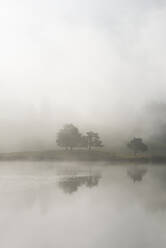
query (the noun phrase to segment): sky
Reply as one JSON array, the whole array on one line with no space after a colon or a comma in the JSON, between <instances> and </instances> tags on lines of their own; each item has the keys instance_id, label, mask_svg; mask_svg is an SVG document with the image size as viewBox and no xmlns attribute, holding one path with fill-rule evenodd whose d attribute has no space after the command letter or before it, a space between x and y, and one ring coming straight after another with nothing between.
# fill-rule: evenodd
<instances>
[{"instance_id":1,"label":"sky","mask_svg":"<svg viewBox=\"0 0 166 248\"><path fill-rule=\"evenodd\" d=\"M120 125L122 121L124 126L131 125L140 113L143 106L147 105L150 101L159 102L164 101L166 96L166 86L165 82L166 76L165 64L166 52L166 33L165 29L166 17L166 5L164 0L115 0L86 0L82 1L78 0L1 0L0 5L0 29L1 33L0 46L0 113L0 135L4 137L3 141L12 136L10 140L6 141L6 148L12 141L14 147L16 137L22 137L29 136L32 129L32 136L36 136L36 130L43 135L48 136L47 128L51 130L54 126L59 127L67 122L73 122L80 127L85 126L90 128L98 122L99 129Z\"/></svg>"}]
</instances>

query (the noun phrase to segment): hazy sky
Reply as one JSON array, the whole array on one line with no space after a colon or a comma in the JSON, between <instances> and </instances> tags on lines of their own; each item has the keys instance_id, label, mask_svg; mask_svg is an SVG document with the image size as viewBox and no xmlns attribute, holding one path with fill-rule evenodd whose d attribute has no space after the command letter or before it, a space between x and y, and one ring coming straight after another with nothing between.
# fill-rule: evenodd
<instances>
[{"instance_id":1,"label":"hazy sky","mask_svg":"<svg viewBox=\"0 0 166 248\"><path fill-rule=\"evenodd\" d=\"M166 48L166 33L165 29L166 19L166 6L163 0L113 0L60 0L0 0L0 28L1 32L0 47L0 87L0 104L1 118L11 119L17 119L21 116L35 115L36 111L40 113L50 111L50 115L56 115L52 118L70 121L74 118L87 122L90 118L98 120L106 122L108 116L114 116L118 113L126 114L134 111L150 101L163 101L166 96L166 72L165 68Z\"/></svg>"}]
</instances>

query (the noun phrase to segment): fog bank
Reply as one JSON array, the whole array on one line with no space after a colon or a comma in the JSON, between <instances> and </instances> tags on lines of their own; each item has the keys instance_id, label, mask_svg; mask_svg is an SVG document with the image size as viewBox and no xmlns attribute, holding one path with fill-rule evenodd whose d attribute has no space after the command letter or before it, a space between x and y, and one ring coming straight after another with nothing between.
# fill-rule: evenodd
<instances>
[{"instance_id":1,"label":"fog bank","mask_svg":"<svg viewBox=\"0 0 166 248\"><path fill-rule=\"evenodd\" d=\"M1 90L0 95L0 151L7 151L31 149L50 149L55 147L56 134L58 129L66 123L72 123L79 127L82 132L93 129L102 135L106 144L114 143L115 140L122 144L131 136L142 136L148 139L162 129L160 124L156 129L155 124L158 120L158 114L148 114L147 106L153 102L157 105L164 102L166 89L165 83L166 75L164 64L166 53L165 43L166 39L165 25L166 17L166 9L165 2L161 0L146 1L130 0L125 1L119 0L115 1L99 0L82 1L78 0L46 1L33 0L27 1L12 0L6 1L2 0L0 4L0 27L1 31L0 50L0 66L1 70L0 79Z\"/></svg>"}]
</instances>

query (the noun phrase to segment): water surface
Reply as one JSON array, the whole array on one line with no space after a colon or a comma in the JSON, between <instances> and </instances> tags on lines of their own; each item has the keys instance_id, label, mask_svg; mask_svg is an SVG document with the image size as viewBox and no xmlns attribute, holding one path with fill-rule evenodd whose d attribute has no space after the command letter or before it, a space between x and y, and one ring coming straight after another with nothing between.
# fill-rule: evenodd
<instances>
[{"instance_id":1,"label":"water surface","mask_svg":"<svg viewBox=\"0 0 166 248\"><path fill-rule=\"evenodd\" d=\"M0 163L0 247L5 248L111 248L166 248L166 166L156 165L110 165L103 163L88 163L28 162Z\"/></svg>"}]
</instances>

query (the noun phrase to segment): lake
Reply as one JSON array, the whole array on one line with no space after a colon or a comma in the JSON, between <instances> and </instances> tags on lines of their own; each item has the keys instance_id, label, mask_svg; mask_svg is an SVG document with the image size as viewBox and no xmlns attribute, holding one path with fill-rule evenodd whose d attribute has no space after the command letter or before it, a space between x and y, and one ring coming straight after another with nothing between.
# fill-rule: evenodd
<instances>
[{"instance_id":1,"label":"lake","mask_svg":"<svg viewBox=\"0 0 166 248\"><path fill-rule=\"evenodd\" d=\"M1 162L0 167L0 247L5 248L157 248L166 248L166 166L162 165L136 165L132 164L128 165L110 165L106 163L47 162Z\"/></svg>"}]
</instances>

